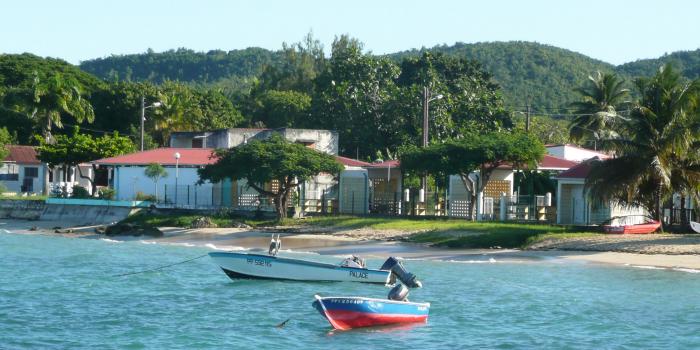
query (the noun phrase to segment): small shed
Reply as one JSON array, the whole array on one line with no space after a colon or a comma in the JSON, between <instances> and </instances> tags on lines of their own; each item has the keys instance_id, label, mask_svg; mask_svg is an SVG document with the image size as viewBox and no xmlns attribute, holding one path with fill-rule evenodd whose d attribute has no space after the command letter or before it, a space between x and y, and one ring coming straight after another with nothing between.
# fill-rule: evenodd
<instances>
[{"instance_id":1,"label":"small shed","mask_svg":"<svg viewBox=\"0 0 700 350\"><path fill-rule=\"evenodd\" d=\"M557 224L590 225L600 224L614 217L625 216L647 215L646 210L637 206L622 206L611 202L603 203L593 203L589 197L585 188L585 181L592 167L592 163L599 160L597 157L583 162L561 173L556 177L557 181Z\"/></svg>"}]
</instances>

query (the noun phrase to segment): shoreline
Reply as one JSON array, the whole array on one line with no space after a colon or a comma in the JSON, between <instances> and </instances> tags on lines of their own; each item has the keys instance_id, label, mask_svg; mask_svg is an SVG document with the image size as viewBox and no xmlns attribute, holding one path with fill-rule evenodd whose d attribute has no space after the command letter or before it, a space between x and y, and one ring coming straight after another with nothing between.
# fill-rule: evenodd
<instances>
[{"instance_id":1,"label":"shoreline","mask_svg":"<svg viewBox=\"0 0 700 350\"><path fill-rule=\"evenodd\" d=\"M700 244L700 237L675 237L671 235L637 236L618 236L611 238L562 239L545 241L535 244L532 249L460 249L433 247L425 244L396 241L397 232L390 232L385 236L376 230L364 229L360 231L324 233L318 230L311 232L300 232L293 230L277 230L274 234L282 237L282 249L315 253L323 255L348 255L355 254L371 258L386 258L390 256L398 256L412 260L432 260L474 263L508 262L513 263L535 263L543 261L569 261L653 269L664 269L700 273L700 255L695 252ZM254 229L234 228L213 228L191 229L172 227L160 227L164 237L136 236L107 236L93 231L101 225L79 226L74 223L61 222L0 219L0 233L37 234L55 235L72 238L103 239L122 242L131 241L142 241L160 244L189 245L222 250L267 248L272 232ZM665 241L677 243L681 239L683 244L671 246L659 243ZM54 232L60 226L59 233Z\"/></svg>"}]
</instances>

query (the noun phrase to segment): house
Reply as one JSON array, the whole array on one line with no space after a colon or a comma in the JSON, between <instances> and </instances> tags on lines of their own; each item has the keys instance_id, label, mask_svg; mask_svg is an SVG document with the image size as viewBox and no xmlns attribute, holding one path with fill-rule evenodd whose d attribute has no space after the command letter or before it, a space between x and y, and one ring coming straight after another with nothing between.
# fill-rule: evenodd
<instances>
[{"instance_id":1,"label":"house","mask_svg":"<svg viewBox=\"0 0 700 350\"><path fill-rule=\"evenodd\" d=\"M622 206L611 202L603 203L595 203L588 197L585 187L585 181L591 170L592 162L598 158L594 158L580 163L566 171L562 172L556 177L557 181L557 213L556 220L557 224L589 225L598 224L617 216L646 215L647 213L643 208L635 206L631 207Z\"/></svg>"},{"instance_id":2,"label":"house","mask_svg":"<svg viewBox=\"0 0 700 350\"><path fill-rule=\"evenodd\" d=\"M47 170L46 166L39 161L36 150L33 146L10 145L6 146L9 152L8 156L0 163L0 183L6 188L8 192L15 193L41 194L44 189L44 174Z\"/></svg>"},{"instance_id":3,"label":"house","mask_svg":"<svg viewBox=\"0 0 700 350\"><path fill-rule=\"evenodd\" d=\"M133 200L154 196L161 203L182 206L203 206L222 205L226 204L226 198L231 199L224 194L230 190L231 183L223 183L214 184L210 183L198 184L199 178L197 170L205 165L214 163L216 160L212 158L213 149L201 148L196 149L188 148L160 148L141 152L96 160L91 163L110 168L109 175L109 183L115 191L115 200ZM158 163L164 167L169 175L160 179L157 184L145 175L145 168L152 163Z\"/></svg>"},{"instance_id":4,"label":"house","mask_svg":"<svg viewBox=\"0 0 700 350\"><path fill-rule=\"evenodd\" d=\"M503 196L509 201L503 211L507 210L514 213L518 210L527 210L531 214L535 211L537 206L543 207L548 206L549 203L524 203L518 197L518 191L514 186L516 173L520 170L514 169L511 165L505 164L495 169L482 193L478 194L476 211L477 219L496 219L496 210L501 211L501 203ZM460 176L451 174L448 181L448 198L449 206L448 215L454 217L468 217L470 212L471 200L469 192ZM537 167L537 171L562 172L579 163L548 154L545 154ZM478 172L474 172L473 178L478 179ZM546 193L541 193L540 197L546 198Z\"/></svg>"},{"instance_id":5,"label":"house","mask_svg":"<svg viewBox=\"0 0 700 350\"><path fill-rule=\"evenodd\" d=\"M596 157L602 159L606 159L610 157L605 153L593 150L583 148L575 145L569 144L551 144L545 146L548 155L554 156L558 158L572 161L579 162Z\"/></svg>"},{"instance_id":6,"label":"house","mask_svg":"<svg viewBox=\"0 0 700 350\"><path fill-rule=\"evenodd\" d=\"M247 128L231 128L229 129L220 129L211 131L197 132L173 132L170 136L170 147L177 148L232 148L244 144L250 140L259 139L265 139L274 134L282 135L288 141L303 144L318 151L334 155L338 155L338 133L333 131L313 129L299 129L285 128L269 129Z\"/></svg>"}]
</instances>

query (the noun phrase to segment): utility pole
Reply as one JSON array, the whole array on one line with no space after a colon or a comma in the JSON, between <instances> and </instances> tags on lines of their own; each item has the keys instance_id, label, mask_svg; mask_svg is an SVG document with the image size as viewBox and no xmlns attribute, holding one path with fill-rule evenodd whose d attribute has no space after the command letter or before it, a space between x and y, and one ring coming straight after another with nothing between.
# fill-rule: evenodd
<instances>
[{"instance_id":1,"label":"utility pole","mask_svg":"<svg viewBox=\"0 0 700 350\"><path fill-rule=\"evenodd\" d=\"M142 96L141 101L141 110L140 131L140 150L143 151L144 149L144 134L145 114L145 96Z\"/></svg>"},{"instance_id":2,"label":"utility pole","mask_svg":"<svg viewBox=\"0 0 700 350\"><path fill-rule=\"evenodd\" d=\"M529 132L530 128L530 104L529 99L526 106L526 123L525 128L526 132Z\"/></svg>"}]
</instances>

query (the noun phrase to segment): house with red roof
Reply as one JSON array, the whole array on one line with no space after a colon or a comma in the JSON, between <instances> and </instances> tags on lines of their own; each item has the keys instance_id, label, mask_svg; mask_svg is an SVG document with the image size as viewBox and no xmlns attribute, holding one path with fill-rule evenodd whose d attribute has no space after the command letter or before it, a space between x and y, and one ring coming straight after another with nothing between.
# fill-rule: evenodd
<instances>
[{"instance_id":1,"label":"house with red roof","mask_svg":"<svg viewBox=\"0 0 700 350\"><path fill-rule=\"evenodd\" d=\"M44 187L44 172L48 170L45 165L38 159L36 150L33 146L11 145L6 146L9 152L8 156L0 163L0 182L6 189L9 192L18 194L22 193L33 194L42 194Z\"/></svg>"},{"instance_id":2,"label":"house with red roof","mask_svg":"<svg viewBox=\"0 0 700 350\"><path fill-rule=\"evenodd\" d=\"M602 203L595 203L588 197L585 185L585 181L589 174L594 163L600 161L600 158L595 157L584 161L559 174L556 176L557 184L557 224L589 225L600 224L615 217L629 216L643 221L642 216L647 214L646 210L638 206L629 207L621 206L612 202ZM631 224L636 223L630 221Z\"/></svg>"}]
</instances>

